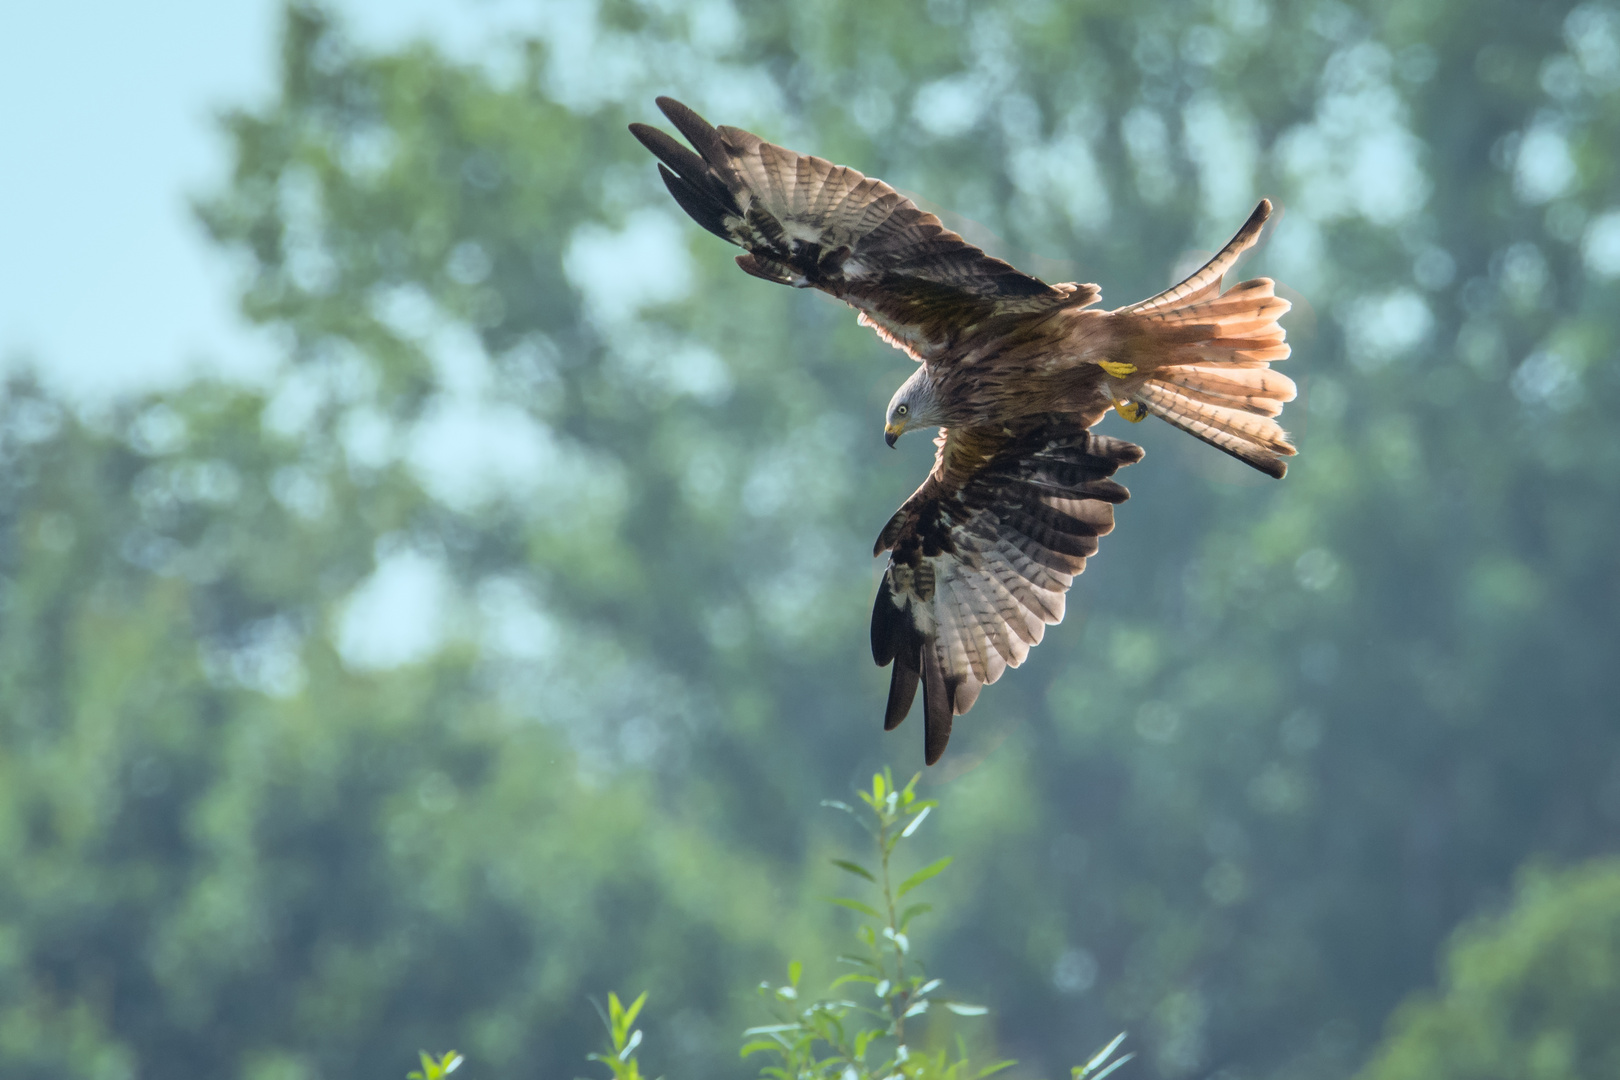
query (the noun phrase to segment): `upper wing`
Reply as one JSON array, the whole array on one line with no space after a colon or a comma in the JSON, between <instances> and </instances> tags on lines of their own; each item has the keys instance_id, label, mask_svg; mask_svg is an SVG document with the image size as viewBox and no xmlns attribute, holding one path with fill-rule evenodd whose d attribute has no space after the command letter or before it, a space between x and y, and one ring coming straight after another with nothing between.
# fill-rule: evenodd
<instances>
[{"instance_id":1,"label":"upper wing","mask_svg":"<svg viewBox=\"0 0 1620 1080\"><path fill-rule=\"evenodd\" d=\"M1113 505L1128 498L1127 490L1109 477L1143 457L1139 446L1090 432L1072 420L1052 416L1034 418L1019 429L958 429L941 433L934 471L884 528L874 553L893 550L874 604L871 632L873 655L879 666L895 663L884 725L891 730L906 717L921 681L924 699L926 762L932 765L945 750L954 716L970 710L983 685L996 681L1008 666L1018 666L1044 634L1044 625L1062 620L1067 589L1114 524Z\"/></svg>"},{"instance_id":2,"label":"upper wing","mask_svg":"<svg viewBox=\"0 0 1620 1080\"><path fill-rule=\"evenodd\" d=\"M971 245L886 184L820 158L795 153L734 127L714 127L678 101L660 96L658 106L697 150L695 154L661 129L633 123L630 131L661 161L660 172L673 197L701 226L748 251L736 261L748 273L779 283L818 288L852 304L884 339L921 360L939 355L962 330L999 315L1025 315L1092 303L1101 295L1096 285L1048 285Z\"/></svg>"}]
</instances>

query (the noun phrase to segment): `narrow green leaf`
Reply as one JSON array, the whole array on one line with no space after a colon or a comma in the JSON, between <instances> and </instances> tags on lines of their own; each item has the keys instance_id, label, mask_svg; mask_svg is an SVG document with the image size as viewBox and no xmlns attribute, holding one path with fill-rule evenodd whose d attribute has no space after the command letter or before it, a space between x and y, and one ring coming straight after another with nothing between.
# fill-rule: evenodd
<instances>
[{"instance_id":1,"label":"narrow green leaf","mask_svg":"<svg viewBox=\"0 0 1620 1080\"><path fill-rule=\"evenodd\" d=\"M1089 1061L1076 1072L1076 1079L1087 1077L1096 1069L1101 1067L1126 1038L1127 1032L1121 1032Z\"/></svg>"},{"instance_id":2,"label":"narrow green leaf","mask_svg":"<svg viewBox=\"0 0 1620 1080\"><path fill-rule=\"evenodd\" d=\"M1102 1080L1134 1058L1137 1055L1133 1052L1127 1054L1116 1060L1101 1072L1097 1074L1092 1080Z\"/></svg>"},{"instance_id":3,"label":"narrow green leaf","mask_svg":"<svg viewBox=\"0 0 1620 1080\"><path fill-rule=\"evenodd\" d=\"M947 856L921 869L906 879L900 886L897 893L897 897L902 897L915 888L944 871L953 861L953 857Z\"/></svg>"},{"instance_id":4,"label":"narrow green leaf","mask_svg":"<svg viewBox=\"0 0 1620 1080\"><path fill-rule=\"evenodd\" d=\"M741 1058L746 1058L755 1053L763 1051L772 1052L781 1052L785 1047L780 1043L768 1040L754 1040L743 1045L738 1053Z\"/></svg>"},{"instance_id":5,"label":"narrow green leaf","mask_svg":"<svg viewBox=\"0 0 1620 1080\"><path fill-rule=\"evenodd\" d=\"M953 1013L963 1016L981 1016L988 1013L987 1007L955 1002L946 1002L943 1006Z\"/></svg>"},{"instance_id":6,"label":"narrow green leaf","mask_svg":"<svg viewBox=\"0 0 1620 1080\"><path fill-rule=\"evenodd\" d=\"M844 802L837 800L822 800L820 804L823 807L836 809L854 815L856 812L853 807Z\"/></svg>"},{"instance_id":7,"label":"narrow green leaf","mask_svg":"<svg viewBox=\"0 0 1620 1080\"><path fill-rule=\"evenodd\" d=\"M913 817L911 821L900 834L904 838L909 838L929 815L932 809L926 807Z\"/></svg>"},{"instance_id":8,"label":"narrow green leaf","mask_svg":"<svg viewBox=\"0 0 1620 1080\"><path fill-rule=\"evenodd\" d=\"M929 1006L929 1002L925 999L916 1001L902 1014L907 1018L925 1013Z\"/></svg>"},{"instance_id":9,"label":"narrow green leaf","mask_svg":"<svg viewBox=\"0 0 1620 1080\"><path fill-rule=\"evenodd\" d=\"M942 985L942 979L936 978L927 982L915 991L915 996L920 997L925 996Z\"/></svg>"},{"instance_id":10,"label":"narrow green leaf","mask_svg":"<svg viewBox=\"0 0 1620 1080\"><path fill-rule=\"evenodd\" d=\"M926 903L918 903L909 906L902 912L899 919L901 931L906 933L910 922L915 916L927 913L933 910L931 905Z\"/></svg>"},{"instance_id":11,"label":"narrow green leaf","mask_svg":"<svg viewBox=\"0 0 1620 1080\"><path fill-rule=\"evenodd\" d=\"M647 992L643 991L628 1008L624 1009L623 1025L627 1029L634 1023L647 998Z\"/></svg>"},{"instance_id":12,"label":"narrow green leaf","mask_svg":"<svg viewBox=\"0 0 1620 1080\"><path fill-rule=\"evenodd\" d=\"M802 974L803 964L796 960L789 963L788 971L790 982L795 988L799 984Z\"/></svg>"},{"instance_id":13,"label":"narrow green leaf","mask_svg":"<svg viewBox=\"0 0 1620 1080\"><path fill-rule=\"evenodd\" d=\"M838 977L829 986L829 991L835 990L841 986L853 982L860 982L874 984L879 980L877 976L854 973L848 973Z\"/></svg>"},{"instance_id":14,"label":"narrow green leaf","mask_svg":"<svg viewBox=\"0 0 1620 1080\"><path fill-rule=\"evenodd\" d=\"M851 954L838 954L835 959L840 962L857 965L869 968L876 968L877 964L869 958L858 956Z\"/></svg>"},{"instance_id":15,"label":"narrow green leaf","mask_svg":"<svg viewBox=\"0 0 1620 1080\"><path fill-rule=\"evenodd\" d=\"M823 901L851 909L875 919L881 919L882 915L878 911L863 903L849 898L833 897L823 897Z\"/></svg>"},{"instance_id":16,"label":"narrow green leaf","mask_svg":"<svg viewBox=\"0 0 1620 1080\"><path fill-rule=\"evenodd\" d=\"M1016 1059L1007 1059L985 1067L974 1075L973 1080L981 1080L998 1072L1000 1072L1017 1064Z\"/></svg>"},{"instance_id":17,"label":"narrow green leaf","mask_svg":"<svg viewBox=\"0 0 1620 1080\"><path fill-rule=\"evenodd\" d=\"M877 881L871 872L857 863L848 860L838 859L832 859L832 864L850 873L860 877L876 885Z\"/></svg>"},{"instance_id":18,"label":"narrow green leaf","mask_svg":"<svg viewBox=\"0 0 1620 1080\"><path fill-rule=\"evenodd\" d=\"M744 1037L751 1037L756 1035L773 1034L797 1030L801 1026L797 1024L777 1024L748 1028L743 1033Z\"/></svg>"}]
</instances>

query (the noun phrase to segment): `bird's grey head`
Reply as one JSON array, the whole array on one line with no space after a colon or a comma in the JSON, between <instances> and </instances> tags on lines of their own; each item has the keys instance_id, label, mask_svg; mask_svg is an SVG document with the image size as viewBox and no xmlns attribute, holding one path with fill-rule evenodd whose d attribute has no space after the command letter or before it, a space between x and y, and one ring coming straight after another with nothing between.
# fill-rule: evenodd
<instances>
[{"instance_id":1,"label":"bird's grey head","mask_svg":"<svg viewBox=\"0 0 1620 1080\"><path fill-rule=\"evenodd\" d=\"M915 372L897 389L887 408L885 423L885 440L891 448L903 432L914 428L940 426L944 421L939 405L936 385L929 375L926 364L920 364Z\"/></svg>"}]
</instances>

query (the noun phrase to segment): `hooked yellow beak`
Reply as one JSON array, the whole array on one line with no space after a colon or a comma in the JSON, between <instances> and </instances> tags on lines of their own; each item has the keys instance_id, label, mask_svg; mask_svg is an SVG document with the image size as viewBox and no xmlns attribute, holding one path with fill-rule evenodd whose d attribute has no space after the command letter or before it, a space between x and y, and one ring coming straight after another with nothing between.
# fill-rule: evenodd
<instances>
[{"instance_id":1,"label":"hooked yellow beak","mask_svg":"<svg viewBox=\"0 0 1620 1080\"><path fill-rule=\"evenodd\" d=\"M887 445L892 448L894 447L898 438L903 432L906 424L902 421L897 423L887 424L885 427L885 440Z\"/></svg>"}]
</instances>

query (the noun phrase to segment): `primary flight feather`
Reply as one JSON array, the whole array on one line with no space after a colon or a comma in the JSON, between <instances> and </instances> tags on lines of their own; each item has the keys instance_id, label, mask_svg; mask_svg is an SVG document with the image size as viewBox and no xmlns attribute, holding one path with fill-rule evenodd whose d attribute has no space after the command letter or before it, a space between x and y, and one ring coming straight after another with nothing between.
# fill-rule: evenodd
<instances>
[{"instance_id":1,"label":"primary flight feather","mask_svg":"<svg viewBox=\"0 0 1620 1080\"><path fill-rule=\"evenodd\" d=\"M1261 471L1281 479L1294 448L1275 418L1295 394L1294 382L1269 367L1290 355L1278 318L1290 309L1266 277L1222 290L1223 276L1258 237L1272 209L1264 199L1230 242L1199 271L1157 296L1113 311L1093 310L1101 291L1095 284L1046 284L971 245L889 186L851 169L777 146L739 128L712 126L683 104L661 96L656 103L692 148L654 126L631 124L631 132L657 157L664 182L679 205L704 228L743 248L739 267L768 281L827 292L857 309L859 321L920 363L891 399L884 421L887 442L914 428L939 427L934 468L879 534L874 554L891 553L873 608L871 642L875 662L893 667L884 727L898 726L922 689L926 761L932 765L945 750L954 716L969 711L983 687L1020 663L1064 613L1065 593L1114 524L1113 507L1129 495L1111 476L1143 456L1139 446L1090 431L1111 407L1132 421L1155 415Z\"/></svg>"}]
</instances>

